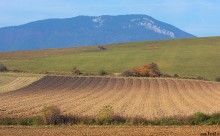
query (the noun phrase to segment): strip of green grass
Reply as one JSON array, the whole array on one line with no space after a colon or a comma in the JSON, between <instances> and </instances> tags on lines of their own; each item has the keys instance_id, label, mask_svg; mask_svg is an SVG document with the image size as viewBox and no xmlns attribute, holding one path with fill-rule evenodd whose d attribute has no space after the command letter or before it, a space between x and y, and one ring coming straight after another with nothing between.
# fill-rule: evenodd
<instances>
[{"instance_id":1,"label":"strip of green grass","mask_svg":"<svg viewBox=\"0 0 220 136\"><path fill-rule=\"evenodd\" d=\"M97 121L95 117L78 116L66 115L62 115L57 118L53 119L53 122L50 124L45 123L43 117L37 116L38 117L22 118L1 118L0 121L0 125L80 125L130 125L149 125L153 126L174 125L219 125L220 123L220 113L215 113L211 115L209 115L202 113L198 112L191 116L185 117L174 117L159 119L151 120L147 120L143 118L139 117L131 118L118 116L118 115L114 116L109 120L102 120L102 122L98 121Z\"/></svg>"},{"instance_id":2,"label":"strip of green grass","mask_svg":"<svg viewBox=\"0 0 220 136\"><path fill-rule=\"evenodd\" d=\"M37 55L31 53L35 51L26 52L24 57L21 52L18 51L17 58L24 58L22 59L17 59L12 56L11 59L8 57L4 57L4 55L7 56L7 53L1 54L0 62L6 65L9 69L14 70L18 70L34 72L40 72L45 71L54 72L58 72L70 74L72 68L76 67L84 73L98 73L101 69L111 73L120 73L126 70L133 68L138 67L144 64L148 64L152 62L157 63L163 73L170 74L170 75L177 74L183 77L194 77L201 76L206 78L210 80L213 80L220 75L220 37L212 37L208 38L184 39L177 40L157 41L153 41L133 43L127 43L111 45L106 46L107 50L103 51L100 51L94 47L92 48L85 48L82 50L77 49L74 53L74 48L68 49L61 49L63 53L57 53L59 49L56 49L56 52L49 51L51 54L45 55L47 51L43 50L42 58L40 51ZM72 52L65 52L65 50L73 50ZM16 55L16 51L12 54Z\"/></svg>"}]
</instances>

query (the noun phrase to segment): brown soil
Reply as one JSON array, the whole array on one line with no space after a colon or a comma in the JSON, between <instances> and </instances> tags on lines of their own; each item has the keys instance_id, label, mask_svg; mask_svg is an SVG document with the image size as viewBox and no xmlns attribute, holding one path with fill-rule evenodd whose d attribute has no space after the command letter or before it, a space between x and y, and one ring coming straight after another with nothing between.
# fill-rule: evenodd
<instances>
[{"instance_id":1,"label":"brown soil","mask_svg":"<svg viewBox=\"0 0 220 136\"><path fill-rule=\"evenodd\" d=\"M220 111L220 84L216 82L209 82L193 80L150 78L146 79L142 78L116 78L94 77L75 77L53 76L47 76L20 90L0 94L0 116L3 117L9 116L10 117L25 117L34 116L40 114L41 109L45 106L55 105L59 107L64 114L67 113L83 115L95 115L102 106L108 105L112 105L115 112L123 116L135 117L138 116L144 117L148 119L168 117L171 116L185 116L190 115L196 112L201 112L209 114ZM8 85L9 88L13 88L28 81L18 78L11 81L13 85Z\"/></svg>"},{"instance_id":2,"label":"brown soil","mask_svg":"<svg viewBox=\"0 0 220 136\"><path fill-rule=\"evenodd\" d=\"M37 127L33 126L0 126L0 135L3 136L205 136L209 134L211 136L219 136L220 134L220 126L158 126L160 127L156 126L153 127L149 126L143 127L145 126L41 126Z\"/></svg>"},{"instance_id":3,"label":"brown soil","mask_svg":"<svg viewBox=\"0 0 220 136\"><path fill-rule=\"evenodd\" d=\"M40 78L38 77L0 77L0 93L3 93L16 90L17 89L19 89L28 85L38 80Z\"/></svg>"}]
</instances>

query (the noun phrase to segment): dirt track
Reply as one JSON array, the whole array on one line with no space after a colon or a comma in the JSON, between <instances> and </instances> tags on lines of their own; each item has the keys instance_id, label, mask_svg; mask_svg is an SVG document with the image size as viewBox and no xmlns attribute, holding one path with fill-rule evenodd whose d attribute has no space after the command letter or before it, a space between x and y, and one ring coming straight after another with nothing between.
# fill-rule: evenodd
<instances>
[{"instance_id":1,"label":"dirt track","mask_svg":"<svg viewBox=\"0 0 220 136\"><path fill-rule=\"evenodd\" d=\"M32 127L16 126L0 126L0 135L15 136L69 136L205 136L209 134L211 136L220 136L220 127L218 126L164 126L159 126L161 127L155 126L153 127L149 126L145 127L141 126L46 126L48 127L41 126L37 127L31 126Z\"/></svg>"},{"instance_id":2,"label":"dirt track","mask_svg":"<svg viewBox=\"0 0 220 136\"><path fill-rule=\"evenodd\" d=\"M94 115L103 106L108 105L112 105L116 113L121 115L130 117L141 116L150 119L171 116L181 116L190 115L196 112L212 113L220 111L220 83L191 80L165 79L152 79L124 78L112 78L90 77L69 77L47 76L29 86L17 91L0 94L0 115L14 117L29 116L38 115L43 106L56 105L60 108L63 113L67 113L85 115Z\"/></svg>"}]
</instances>

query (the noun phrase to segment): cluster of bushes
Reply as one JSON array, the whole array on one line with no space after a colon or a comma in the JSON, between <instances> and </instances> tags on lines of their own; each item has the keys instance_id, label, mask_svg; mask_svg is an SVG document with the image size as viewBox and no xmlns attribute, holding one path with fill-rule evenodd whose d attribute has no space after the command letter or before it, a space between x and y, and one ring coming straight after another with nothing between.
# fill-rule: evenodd
<instances>
[{"instance_id":1,"label":"cluster of bushes","mask_svg":"<svg viewBox=\"0 0 220 136\"><path fill-rule=\"evenodd\" d=\"M207 79L201 76L195 77L196 78L192 77L181 77L177 74L172 75L174 76L168 74L164 74L160 72L158 65L155 63L153 62L149 64L146 64L138 68L136 68L129 70L123 72L122 75L122 76L127 77L166 77L175 78L190 79L203 80L207 80ZM217 77L215 80L215 81L220 82L220 77Z\"/></svg>"},{"instance_id":2,"label":"cluster of bushes","mask_svg":"<svg viewBox=\"0 0 220 136\"><path fill-rule=\"evenodd\" d=\"M177 74L174 74L173 76L166 74L162 74L159 69L158 65L155 63L153 62L149 64L146 64L138 68L134 68L134 69L123 72L121 75L127 77L170 77L186 79L206 80L208 80L207 79L201 76L195 77L197 78L189 77L181 77ZM96 74L86 73L82 73L77 67L73 67L73 69L71 71L72 75L77 75L92 76L96 76ZM0 64L0 72L4 72L9 71L7 67L4 64ZM98 73L99 76L105 76L110 74L104 70L100 70ZM39 73L42 74L54 74L67 75L64 73L58 73L43 71ZM10 70L13 72L20 73L24 72L25 71L15 70ZM215 80L215 81L220 82L220 77L217 77Z\"/></svg>"},{"instance_id":3,"label":"cluster of bushes","mask_svg":"<svg viewBox=\"0 0 220 136\"><path fill-rule=\"evenodd\" d=\"M73 76L74 75L79 75L90 76L91 75L95 76L95 74L86 73L82 73L77 67L73 67L72 72L71 70ZM98 73L99 76L105 76L110 74L104 70L100 70Z\"/></svg>"},{"instance_id":4,"label":"cluster of bushes","mask_svg":"<svg viewBox=\"0 0 220 136\"><path fill-rule=\"evenodd\" d=\"M0 64L0 72L3 72L8 71L8 70L6 66L2 64Z\"/></svg>"},{"instance_id":5,"label":"cluster of bushes","mask_svg":"<svg viewBox=\"0 0 220 136\"><path fill-rule=\"evenodd\" d=\"M135 68L131 70L126 71L122 73L122 76L129 77L129 76L134 77L164 77L177 78L190 79L203 80L207 80L207 79L201 76L195 77L197 78L187 77L181 77L177 74L172 75L174 76L168 74L164 74L160 72L158 65L155 63L153 62L149 64L146 64L138 68ZM220 77L215 79L217 80L215 81L220 81Z\"/></svg>"},{"instance_id":6,"label":"cluster of bushes","mask_svg":"<svg viewBox=\"0 0 220 136\"><path fill-rule=\"evenodd\" d=\"M100 70L98 74L100 76L105 76L109 74L109 73L104 70Z\"/></svg>"},{"instance_id":7,"label":"cluster of bushes","mask_svg":"<svg viewBox=\"0 0 220 136\"><path fill-rule=\"evenodd\" d=\"M203 114L205 113L198 112L191 116L185 117L173 117L160 119L150 120L140 117L125 117L115 114L113 108L110 106L105 106L99 110L97 114L94 116L84 116L72 115L66 114L68 115L62 115L60 111L60 109L55 106L48 106L50 107L45 107L42 111L42 116L35 117L29 118L22 118L18 119L8 118L0 119L0 125L60 125L65 124L72 125L76 124L93 125L219 125L220 123L220 113L215 113L211 115Z\"/></svg>"},{"instance_id":8,"label":"cluster of bushes","mask_svg":"<svg viewBox=\"0 0 220 136\"><path fill-rule=\"evenodd\" d=\"M142 67L133 69L128 71L123 72L122 75L128 77L128 76L139 77L158 77L162 75L160 72L160 71L157 64L152 62L153 63L143 65Z\"/></svg>"},{"instance_id":9,"label":"cluster of bushes","mask_svg":"<svg viewBox=\"0 0 220 136\"><path fill-rule=\"evenodd\" d=\"M157 64L153 62L149 64L146 64L138 68L136 68L129 70L123 72L120 76L129 77L166 77L174 78L189 79L204 80L206 81L207 79L201 76L195 77L181 77L177 74L172 75L166 74L161 73ZM77 75L90 76L95 76L98 74L87 73L83 73L76 67L74 67L71 72L72 72L73 75ZM104 70L100 70L98 73L99 76L101 76L112 75L110 74ZM220 77L217 77L215 80L215 81L220 82Z\"/></svg>"}]
</instances>

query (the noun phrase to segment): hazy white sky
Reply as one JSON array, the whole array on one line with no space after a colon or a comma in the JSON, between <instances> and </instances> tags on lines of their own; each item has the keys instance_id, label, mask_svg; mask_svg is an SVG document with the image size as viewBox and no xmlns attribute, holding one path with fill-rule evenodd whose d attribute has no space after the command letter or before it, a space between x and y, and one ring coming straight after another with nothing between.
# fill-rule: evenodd
<instances>
[{"instance_id":1,"label":"hazy white sky","mask_svg":"<svg viewBox=\"0 0 220 136\"><path fill-rule=\"evenodd\" d=\"M51 18L65 18L72 17L80 15L90 15L94 16L103 15L112 15L135 14L145 14L151 16L156 19L173 25L181 29L197 36L220 36L220 0L1 0L0 5L1 12L0 13L0 27L15 25L18 25L33 21Z\"/></svg>"}]
</instances>

